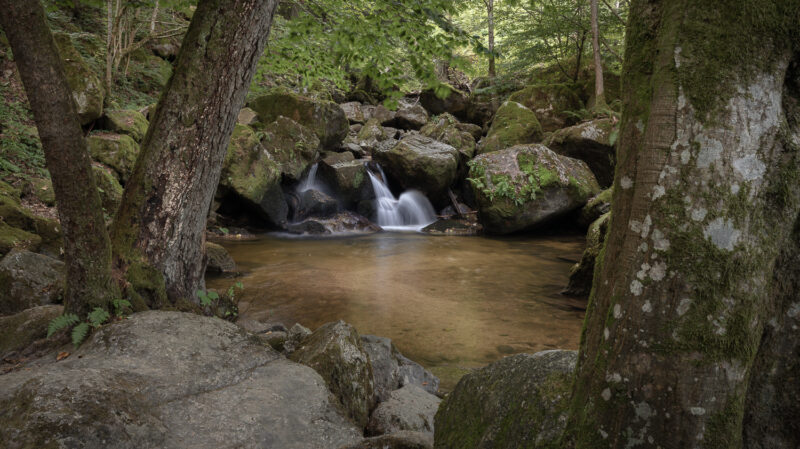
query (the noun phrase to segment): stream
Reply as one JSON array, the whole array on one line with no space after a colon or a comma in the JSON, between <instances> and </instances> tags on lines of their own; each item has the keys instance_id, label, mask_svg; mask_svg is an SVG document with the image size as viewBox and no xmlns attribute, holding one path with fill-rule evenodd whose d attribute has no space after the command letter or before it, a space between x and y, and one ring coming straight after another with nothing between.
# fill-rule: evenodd
<instances>
[{"instance_id":1,"label":"stream","mask_svg":"<svg viewBox=\"0 0 800 449\"><path fill-rule=\"evenodd\" d=\"M585 239L577 234L540 237L436 237L413 233L379 233L365 236L315 239L268 235L252 241L221 241L232 255L243 274L244 291L240 293L240 315L247 318L282 322L288 326L298 322L313 330L324 323L341 319L355 326L359 333L390 337L403 354L420 363L441 378L443 390L451 390L462 374L511 354L559 348L577 350L583 312L569 307L569 301L559 294L566 284L571 260L579 260ZM224 291L231 283L232 279L218 278L208 280L208 287Z\"/></svg>"}]
</instances>

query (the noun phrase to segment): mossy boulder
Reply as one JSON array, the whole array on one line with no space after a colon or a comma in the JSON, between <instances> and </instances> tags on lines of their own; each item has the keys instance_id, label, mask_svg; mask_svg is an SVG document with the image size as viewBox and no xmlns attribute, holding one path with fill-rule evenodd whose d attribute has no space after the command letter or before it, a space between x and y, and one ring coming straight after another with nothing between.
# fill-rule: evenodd
<instances>
[{"instance_id":1,"label":"mossy boulder","mask_svg":"<svg viewBox=\"0 0 800 449\"><path fill-rule=\"evenodd\" d=\"M552 132L575 123L575 118L568 113L582 109L583 105L577 92L577 87L567 83L556 83L552 84L538 84L528 86L521 90L514 93L509 97L509 101L517 102L524 105L535 113L544 132Z\"/></svg>"},{"instance_id":2,"label":"mossy boulder","mask_svg":"<svg viewBox=\"0 0 800 449\"><path fill-rule=\"evenodd\" d=\"M435 204L442 206L448 201L447 190L455 181L457 177L459 161L459 151L449 145L419 134L408 134L393 147L384 151L376 151L373 157L376 162L380 163L388 176L400 184L403 189L416 189L421 191Z\"/></svg>"},{"instance_id":3,"label":"mossy boulder","mask_svg":"<svg viewBox=\"0 0 800 449\"><path fill-rule=\"evenodd\" d=\"M131 136L137 143L141 143L146 133L149 126L149 122L141 112L134 110L107 110L104 114L101 125L102 128L118 134L125 134Z\"/></svg>"},{"instance_id":4,"label":"mossy boulder","mask_svg":"<svg viewBox=\"0 0 800 449\"><path fill-rule=\"evenodd\" d=\"M0 360L4 359L11 354L26 349L38 340L46 338L48 325L50 321L63 313L63 306L57 305L45 305L27 309L13 315L0 317Z\"/></svg>"},{"instance_id":5,"label":"mossy boulder","mask_svg":"<svg viewBox=\"0 0 800 449\"><path fill-rule=\"evenodd\" d=\"M394 119L389 122L390 125L404 130L418 130L424 126L428 121L428 112L420 104L402 102L395 114Z\"/></svg>"},{"instance_id":6,"label":"mossy boulder","mask_svg":"<svg viewBox=\"0 0 800 449\"><path fill-rule=\"evenodd\" d=\"M60 258L63 254L63 242L60 223L56 220L36 215L34 215L34 227L28 231L35 233L41 238L41 244L37 252L53 258Z\"/></svg>"},{"instance_id":7,"label":"mossy boulder","mask_svg":"<svg viewBox=\"0 0 800 449\"><path fill-rule=\"evenodd\" d=\"M470 104L469 95L448 85L443 85L441 93L446 94L442 97L438 96L435 89L428 89L421 92L420 97L420 104L431 114L438 115L446 113L459 118L463 120L467 118L467 115Z\"/></svg>"},{"instance_id":8,"label":"mossy boulder","mask_svg":"<svg viewBox=\"0 0 800 449\"><path fill-rule=\"evenodd\" d=\"M113 169L116 173L119 180L123 183L127 182L134 168L139 151L138 145L131 136L123 134L107 133L96 133L89 136L87 140L89 151L93 159Z\"/></svg>"},{"instance_id":9,"label":"mossy boulder","mask_svg":"<svg viewBox=\"0 0 800 449\"><path fill-rule=\"evenodd\" d=\"M228 147L220 180L220 189L222 194L233 196L227 200L243 201L255 213L265 220L269 226L284 228L287 221L288 208L281 189L281 168L262 147L254 131L249 127L242 125L236 125Z\"/></svg>"},{"instance_id":10,"label":"mossy boulder","mask_svg":"<svg viewBox=\"0 0 800 449\"><path fill-rule=\"evenodd\" d=\"M374 118L370 118L360 129L352 143L354 143L364 150L370 153L377 147L378 143L391 139L397 131L396 129L383 127L378 119ZM349 137L347 141L352 141Z\"/></svg>"},{"instance_id":11,"label":"mossy boulder","mask_svg":"<svg viewBox=\"0 0 800 449\"><path fill-rule=\"evenodd\" d=\"M207 273L231 273L236 271L236 265L233 259L225 248L218 244L211 242L205 242L205 252L207 261L206 270Z\"/></svg>"},{"instance_id":12,"label":"mossy boulder","mask_svg":"<svg viewBox=\"0 0 800 449\"><path fill-rule=\"evenodd\" d=\"M320 141L313 131L291 119L281 116L264 128L261 144L279 166L282 174L286 179L293 181L299 181L306 170L319 157Z\"/></svg>"},{"instance_id":13,"label":"mossy boulder","mask_svg":"<svg viewBox=\"0 0 800 449\"><path fill-rule=\"evenodd\" d=\"M349 123L342 108L330 101L316 100L301 96L285 90L276 89L266 94L255 98L249 105L258 115L262 123L273 123L280 115L289 118L312 130L319 139L323 149L335 149L344 139L347 135L349 130Z\"/></svg>"},{"instance_id":14,"label":"mossy boulder","mask_svg":"<svg viewBox=\"0 0 800 449\"><path fill-rule=\"evenodd\" d=\"M596 259L603 248L610 218L610 212L603 215L591 224L587 233L586 240L586 247L580 261L571 268L569 275L569 281L566 288L562 293L568 296L580 297L587 298L591 292Z\"/></svg>"},{"instance_id":15,"label":"mossy boulder","mask_svg":"<svg viewBox=\"0 0 800 449\"><path fill-rule=\"evenodd\" d=\"M585 162L559 155L542 145L519 145L508 149L478 156L470 162L469 182L476 202L480 220L487 232L501 234L511 233L536 227L584 206L588 199L600 192L599 184Z\"/></svg>"},{"instance_id":16,"label":"mossy boulder","mask_svg":"<svg viewBox=\"0 0 800 449\"><path fill-rule=\"evenodd\" d=\"M362 103L358 102L349 102L340 104L340 106L344 112L348 120L352 124L362 124L366 122L366 118L364 112Z\"/></svg>"},{"instance_id":17,"label":"mossy boulder","mask_svg":"<svg viewBox=\"0 0 800 449\"><path fill-rule=\"evenodd\" d=\"M19 249L23 249L31 251L37 251L41 248L42 241L41 237L35 234L16 227L11 226L0 220L0 257L8 253L15 248Z\"/></svg>"},{"instance_id":18,"label":"mossy boulder","mask_svg":"<svg viewBox=\"0 0 800 449\"><path fill-rule=\"evenodd\" d=\"M322 182L332 189L332 193L342 204L346 208L352 208L362 201L374 199L374 194L367 170L366 165L369 161L364 159L346 160L340 160L327 158L319 163L317 175Z\"/></svg>"},{"instance_id":19,"label":"mossy boulder","mask_svg":"<svg viewBox=\"0 0 800 449\"><path fill-rule=\"evenodd\" d=\"M479 144L477 149L479 154L502 150L518 144L523 144L540 142L543 138L542 129L533 111L519 103L507 100L497 111L486 136Z\"/></svg>"},{"instance_id":20,"label":"mossy boulder","mask_svg":"<svg viewBox=\"0 0 800 449\"><path fill-rule=\"evenodd\" d=\"M462 159L468 160L474 157L476 144L475 138L472 132L473 127L465 127L452 115L448 113L444 113L434 117L420 130L420 134L425 136L447 144L457 149L461 155Z\"/></svg>"},{"instance_id":21,"label":"mossy boulder","mask_svg":"<svg viewBox=\"0 0 800 449\"><path fill-rule=\"evenodd\" d=\"M32 251L37 251L41 248L43 239L37 233L37 226L41 220L32 214L21 205L20 198L21 194L19 190L4 182L0 181L0 256L3 256L15 248L26 249Z\"/></svg>"},{"instance_id":22,"label":"mossy boulder","mask_svg":"<svg viewBox=\"0 0 800 449\"><path fill-rule=\"evenodd\" d=\"M57 303L62 299L64 288L64 274L65 266L63 262L43 255L24 250L13 250L0 261L0 315L14 314L32 307Z\"/></svg>"},{"instance_id":23,"label":"mossy boulder","mask_svg":"<svg viewBox=\"0 0 800 449\"><path fill-rule=\"evenodd\" d=\"M67 80L77 107L77 112L82 125L88 124L102 116L105 93L102 82L96 73L92 71L73 45L68 33L57 32L53 34L63 62Z\"/></svg>"},{"instance_id":24,"label":"mossy boulder","mask_svg":"<svg viewBox=\"0 0 800 449\"><path fill-rule=\"evenodd\" d=\"M33 178L27 181L24 188L26 197L29 195L34 197L43 204L50 207L55 206L56 201L52 183L49 177L43 178Z\"/></svg>"},{"instance_id":25,"label":"mossy boulder","mask_svg":"<svg viewBox=\"0 0 800 449\"><path fill-rule=\"evenodd\" d=\"M374 402L373 393L373 375L369 357L364 350L360 337L353 327L342 321L324 324L302 341L300 348L291 354L290 359L311 367L321 375L331 391L339 400L348 414L360 428L366 427Z\"/></svg>"},{"instance_id":26,"label":"mossy boulder","mask_svg":"<svg viewBox=\"0 0 800 449\"><path fill-rule=\"evenodd\" d=\"M566 425L573 373L577 359L577 352L556 350L508 357L464 376L453 391L443 400L435 417L435 449L484 449L559 448L558 441Z\"/></svg>"},{"instance_id":27,"label":"mossy boulder","mask_svg":"<svg viewBox=\"0 0 800 449\"><path fill-rule=\"evenodd\" d=\"M613 182L616 163L616 153L615 148L611 141L611 137L616 127L611 119L599 119L581 123L577 125L559 130L550 135L543 144L560 154L585 161L593 172L602 187L609 187Z\"/></svg>"},{"instance_id":28,"label":"mossy boulder","mask_svg":"<svg viewBox=\"0 0 800 449\"><path fill-rule=\"evenodd\" d=\"M588 227L599 218L611 210L611 203L613 196L613 189L609 188L592 197L581 210L578 222L581 226Z\"/></svg>"},{"instance_id":29,"label":"mossy boulder","mask_svg":"<svg viewBox=\"0 0 800 449\"><path fill-rule=\"evenodd\" d=\"M107 217L113 217L117 210L121 202L123 189L116 177L109 168L99 165L93 165L92 168L95 182L100 196L102 208Z\"/></svg>"}]
</instances>

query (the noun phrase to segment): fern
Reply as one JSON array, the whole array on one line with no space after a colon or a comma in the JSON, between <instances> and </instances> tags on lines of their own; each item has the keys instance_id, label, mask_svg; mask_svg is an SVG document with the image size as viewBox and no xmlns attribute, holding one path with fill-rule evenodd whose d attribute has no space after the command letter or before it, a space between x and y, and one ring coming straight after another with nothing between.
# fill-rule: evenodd
<instances>
[{"instance_id":1,"label":"fern","mask_svg":"<svg viewBox=\"0 0 800 449\"><path fill-rule=\"evenodd\" d=\"M90 326L88 322L81 322L80 324L76 325L73 329L71 334L73 346L78 347L80 346L87 336L90 329Z\"/></svg>"},{"instance_id":2,"label":"fern","mask_svg":"<svg viewBox=\"0 0 800 449\"><path fill-rule=\"evenodd\" d=\"M117 317L122 317L124 314L126 308L131 309L132 305L129 300L121 299L115 299L112 303Z\"/></svg>"},{"instance_id":3,"label":"fern","mask_svg":"<svg viewBox=\"0 0 800 449\"><path fill-rule=\"evenodd\" d=\"M110 318L109 312L104 309L100 307L95 307L88 315L88 319L91 325L95 328L99 327Z\"/></svg>"},{"instance_id":4,"label":"fern","mask_svg":"<svg viewBox=\"0 0 800 449\"><path fill-rule=\"evenodd\" d=\"M74 325L79 322L78 315L68 313L57 317L50 321L48 327L47 338L51 337L55 333L63 329Z\"/></svg>"}]
</instances>

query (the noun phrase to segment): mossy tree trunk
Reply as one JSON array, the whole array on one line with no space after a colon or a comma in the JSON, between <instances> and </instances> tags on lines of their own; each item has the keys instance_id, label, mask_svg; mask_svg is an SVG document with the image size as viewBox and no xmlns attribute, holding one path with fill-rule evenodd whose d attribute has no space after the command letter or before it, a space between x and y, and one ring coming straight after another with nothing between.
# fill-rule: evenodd
<instances>
[{"instance_id":1,"label":"mossy tree trunk","mask_svg":"<svg viewBox=\"0 0 800 449\"><path fill-rule=\"evenodd\" d=\"M65 303L67 311L83 315L93 307L106 307L117 295L116 283L112 280L111 247L103 216L99 194L96 188L86 144L58 49L46 22L44 10L39 1L22 1L0 0L0 23L7 36L30 103L53 184L63 236L64 254L67 270Z\"/></svg>"},{"instance_id":2,"label":"mossy tree trunk","mask_svg":"<svg viewBox=\"0 0 800 449\"><path fill-rule=\"evenodd\" d=\"M199 3L181 47L173 75L160 99L131 178L126 186L122 202L112 227L112 242L117 268L128 273L134 289L137 282L153 285L153 275L130 276L132 268L139 272L143 264L150 265L163 275L168 297L173 302L183 299L196 299L196 290L204 288L204 259L203 248L206 219L218 182L228 142L267 39L277 0L206 0Z\"/></svg>"},{"instance_id":3,"label":"mossy tree trunk","mask_svg":"<svg viewBox=\"0 0 800 449\"><path fill-rule=\"evenodd\" d=\"M634 0L631 5L623 79L623 114L611 221L607 244L598 261L583 334L570 417L565 435L567 447L590 448L652 447L679 448L797 447L799 412L797 398L798 332L792 329L800 316L798 293L798 214L800 207L800 90L798 84L800 1L698 0ZM766 432L773 441L762 447ZM794 397L781 397L787 387Z\"/></svg>"}]
</instances>

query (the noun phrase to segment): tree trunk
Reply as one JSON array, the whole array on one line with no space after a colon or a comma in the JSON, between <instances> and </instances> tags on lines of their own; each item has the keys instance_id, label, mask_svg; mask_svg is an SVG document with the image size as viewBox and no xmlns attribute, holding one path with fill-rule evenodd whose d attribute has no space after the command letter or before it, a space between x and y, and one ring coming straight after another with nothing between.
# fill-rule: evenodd
<instances>
[{"instance_id":1,"label":"tree trunk","mask_svg":"<svg viewBox=\"0 0 800 449\"><path fill-rule=\"evenodd\" d=\"M122 202L112 227L112 241L117 267L125 272L145 260L162 273L169 299L173 302L183 299L196 300L196 291L204 288L204 246L206 219L218 182L228 142L268 36L277 0L206 0L199 3L181 47L173 75L160 99L141 149L134 172L126 186Z\"/></svg>"},{"instance_id":2,"label":"tree trunk","mask_svg":"<svg viewBox=\"0 0 800 449\"><path fill-rule=\"evenodd\" d=\"M108 303L117 297L116 285L112 278L110 242L103 217L101 203L92 173L91 164L73 98L56 44L47 25L43 8L39 1L24 1L0 0L0 22L7 36L30 103L53 184L63 236L65 261L67 269L65 302L66 310L82 316L94 307L107 307Z\"/></svg>"},{"instance_id":3,"label":"tree trunk","mask_svg":"<svg viewBox=\"0 0 800 449\"><path fill-rule=\"evenodd\" d=\"M495 55L495 45L494 22L494 0L487 0L486 4L488 16L488 40L490 56L488 73L490 78L496 78Z\"/></svg>"},{"instance_id":4,"label":"tree trunk","mask_svg":"<svg viewBox=\"0 0 800 449\"><path fill-rule=\"evenodd\" d=\"M591 20L592 38L594 65L595 77L595 109L601 109L606 107L604 90L603 69L600 51L600 44L598 12L598 0L591 0Z\"/></svg>"},{"instance_id":5,"label":"tree trunk","mask_svg":"<svg viewBox=\"0 0 800 449\"><path fill-rule=\"evenodd\" d=\"M798 315L797 221L800 210L800 131L796 106L799 99L795 72L789 70L790 62L800 59L797 36L800 31L800 0L728 1L723 9L711 0L634 0L631 5L623 79L624 101L611 222L606 247L598 258L593 291L587 311L567 432L567 447L592 448L650 447L683 448L795 447L799 405L794 398L782 397L780 382L790 380L790 391L797 392L797 330L790 330ZM761 446L754 438L771 426L781 430L787 444Z\"/></svg>"}]
</instances>

